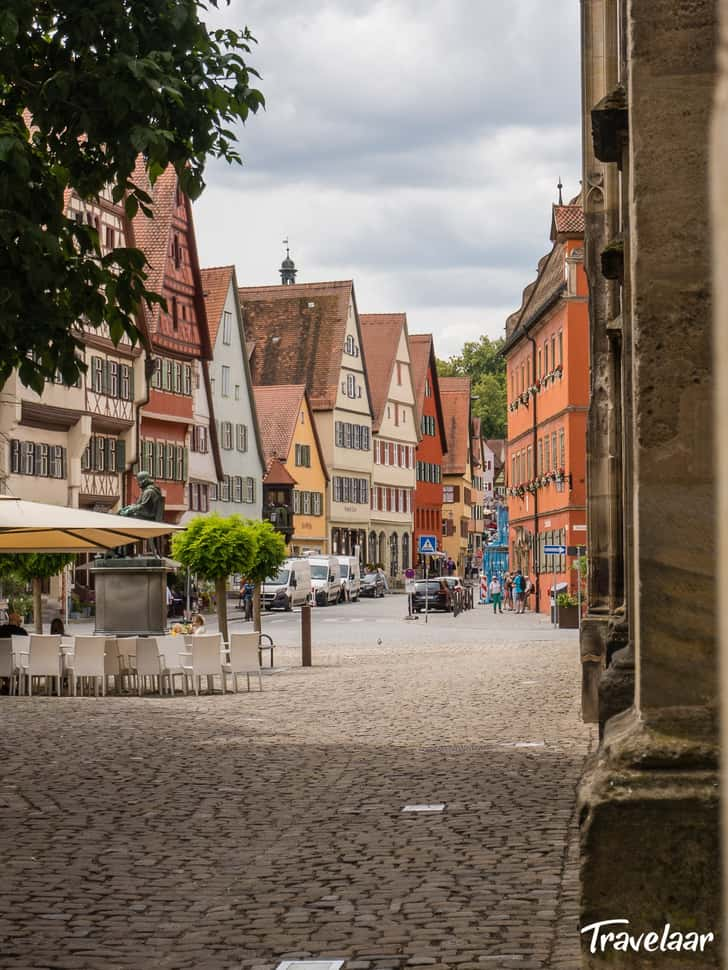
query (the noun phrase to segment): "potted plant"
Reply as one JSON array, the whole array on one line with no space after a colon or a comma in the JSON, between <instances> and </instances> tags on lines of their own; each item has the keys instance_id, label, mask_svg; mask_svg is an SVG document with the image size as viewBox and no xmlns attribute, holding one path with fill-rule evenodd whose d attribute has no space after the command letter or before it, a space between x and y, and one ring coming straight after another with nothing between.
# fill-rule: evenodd
<instances>
[{"instance_id":1,"label":"potted plant","mask_svg":"<svg viewBox=\"0 0 728 970\"><path fill-rule=\"evenodd\" d=\"M557 607L558 625L560 629L579 629L579 624L578 601L570 592L562 592L557 595L556 599Z\"/></svg>"}]
</instances>

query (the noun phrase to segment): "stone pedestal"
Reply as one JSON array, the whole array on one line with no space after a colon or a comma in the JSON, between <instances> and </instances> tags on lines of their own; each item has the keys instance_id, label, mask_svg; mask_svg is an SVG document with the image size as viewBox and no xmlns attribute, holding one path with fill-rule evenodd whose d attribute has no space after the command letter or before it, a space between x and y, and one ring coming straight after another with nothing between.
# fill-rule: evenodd
<instances>
[{"instance_id":1,"label":"stone pedestal","mask_svg":"<svg viewBox=\"0 0 728 970\"><path fill-rule=\"evenodd\" d=\"M162 635L166 632L167 613L166 592L166 569L157 557L139 557L128 559L98 559L91 570L95 578L96 608L95 634L127 636Z\"/></svg>"}]
</instances>

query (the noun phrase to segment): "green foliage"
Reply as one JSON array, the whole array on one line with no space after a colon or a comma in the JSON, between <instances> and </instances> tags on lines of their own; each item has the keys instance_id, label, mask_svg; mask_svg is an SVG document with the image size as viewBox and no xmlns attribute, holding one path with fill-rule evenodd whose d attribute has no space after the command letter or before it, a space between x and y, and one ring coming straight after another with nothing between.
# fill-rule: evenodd
<instances>
[{"instance_id":1,"label":"green foliage","mask_svg":"<svg viewBox=\"0 0 728 970\"><path fill-rule=\"evenodd\" d=\"M505 360L500 354L504 342L502 338L492 340L483 334L478 342L470 341L465 343L461 354L452 356L446 361L437 360L438 376L466 376L471 378L473 398L473 414L481 419L483 438L506 438L507 418L506 369Z\"/></svg>"},{"instance_id":2,"label":"green foliage","mask_svg":"<svg viewBox=\"0 0 728 970\"><path fill-rule=\"evenodd\" d=\"M77 357L83 341L79 321L95 329L106 323L115 342L125 334L134 342L142 338L136 322L145 301L160 300L145 288L144 258L138 250L118 248L103 256L97 230L64 217L64 189L73 189L82 200L94 201L107 186L132 218L138 210L149 213L149 196L131 180L138 156L143 157L151 183L172 163L185 193L194 200L203 190L205 161L211 156L239 163L233 127L264 105L263 95L250 84L257 73L244 62L254 40L248 30L209 30L199 18L210 6L200 0L169 0L159 3L113 0L89 4L86 0L4 0L0 14L0 331L4 350L0 364L0 387L17 366L21 380L39 392L56 371L71 385L85 366ZM30 133L22 117L27 108L34 127Z\"/></svg>"},{"instance_id":3,"label":"green foliage","mask_svg":"<svg viewBox=\"0 0 728 970\"><path fill-rule=\"evenodd\" d=\"M28 583L35 579L46 579L58 575L66 566L71 564L75 558L73 554L10 554L0 555L0 576L16 575L22 582Z\"/></svg>"},{"instance_id":4,"label":"green foliage","mask_svg":"<svg viewBox=\"0 0 728 970\"><path fill-rule=\"evenodd\" d=\"M253 566L257 549L257 538L250 522L234 515L226 518L215 513L193 518L184 531L172 535L172 555L184 566L204 579L218 580L235 573L247 574Z\"/></svg>"},{"instance_id":5,"label":"green foliage","mask_svg":"<svg viewBox=\"0 0 728 970\"><path fill-rule=\"evenodd\" d=\"M264 582L267 576L275 575L278 569L286 557L286 551L285 542L282 535L276 531L269 521L252 522L256 536L257 545L254 563L247 572L247 576L256 584Z\"/></svg>"},{"instance_id":6,"label":"green foliage","mask_svg":"<svg viewBox=\"0 0 728 970\"><path fill-rule=\"evenodd\" d=\"M556 601L558 608L576 607L578 604L578 598L567 592L564 592L557 594Z\"/></svg>"}]
</instances>

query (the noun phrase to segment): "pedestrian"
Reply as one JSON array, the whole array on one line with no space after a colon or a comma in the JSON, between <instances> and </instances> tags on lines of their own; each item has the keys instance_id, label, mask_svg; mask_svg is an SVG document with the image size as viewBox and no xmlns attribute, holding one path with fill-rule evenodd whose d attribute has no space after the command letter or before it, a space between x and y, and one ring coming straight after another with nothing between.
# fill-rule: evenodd
<instances>
[{"instance_id":1,"label":"pedestrian","mask_svg":"<svg viewBox=\"0 0 728 970\"><path fill-rule=\"evenodd\" d=\"M51 621L50 630L50 635L58 635L65 636L65 629L63 621L60 616L55 618Z\"/></svg>"},{"instance_id":2,"label":"pedestrian","mask_svg":"<svg viewBox=\"0 0 728 970\"><path fill-rule=\"evenodd\" d=\"M524 579L525 583L524 598L524 610L527 605L530 611L531 608L529 598L529 597L535 588L528 574L525 574Z\"/></svg>"},{"instance_id":3,"label":"pedestrian","mask_svg":"<svg viewBox=\"0 0 728 970\"><path fill-rule=\"evenodd\" d=\"M384 589L385 594L390 592L387 577L385 571L380 563L377 567L377 572L381 577L383 581Z\"/></svg>"},{"instance_id":4,"label":"pedestrian","mask_svg":"<svg viewBox=\"0 0 728 970\"><path fill-rule=\"evenodd\" d=\"M455 571L455 564L452 557L448 556L447 565L446 567L448 576L452 576Z\"/></svg>"},{"instance_id":5,"label":"pedestrian","mask_svg":"<svg viewBox=\"0 0 728 970\"><path fill-rule=\"evenodd\" d=\"M489 592L491 601L493 605L493 609L494 615L497 611L502 614L502 590L501 583L496 574L494 574L489 586Z\"/></svg>"},{"instance_id":6,"label":"pedestrian","mask_svg":"<svg viewBox=\"0 0 728 970\"><path fill-rule=\"evenodd\" d=\"M253 598L255 586L250 580L246 579L242 581L242 593L244 613L244 621L252 620L253 616Z\"/></svg>"},{"instance_id":7,"label":"pedestrian","mask_svg":"<svg viewBox=\"0 0 728 970\"><path fill-rule=\"evenodd\" d=\"M173 615L173 608L174 598L171 590L168 584L166 587L166 594L167 616L170 617Z\"/></svg>"},{"instance_id":8,"label":"pedestrian","mask_svg":"<svg viewBox=\"0 0 728 970\"><path fill-rule=\"evenodd\" d=\"M526 586L524 577L520 569L518 569L513 579L513 594L514 606L516 613L523 613L525 609L525 590Z\"/></svg>"},{"instance_id":9,"label":"pedestrian","mask_svg":"<svg viewBox=\"0 0 728 970\"><path fill-rule=\"evenodd\" d=\"M204 618L198 613L195 613L191 619L192 635L201 635L206 634L206 627Z\"/></svg>"},{"instance_id":10,"label":"pedestrian","mask_svg":"<svg viewBox=\"0 0 728 970\"><path fill-rule=\"evenodd\" d=\"M511 574L507 571L504 575L503 584L506 610L511 611L513 610L513 586Z\"/></svg>"}]
</instances>

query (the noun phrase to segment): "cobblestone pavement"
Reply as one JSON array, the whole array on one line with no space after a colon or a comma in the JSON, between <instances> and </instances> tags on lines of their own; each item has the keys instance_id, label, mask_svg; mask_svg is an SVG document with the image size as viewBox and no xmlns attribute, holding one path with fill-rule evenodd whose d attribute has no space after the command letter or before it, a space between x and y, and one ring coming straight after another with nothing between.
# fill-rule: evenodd
<instances>
[{"instance_id":1,"label":"cobblestone pavement","mask_svg":"<svg viewBox=\"0 0 728 970\"><path fill-rule=\"evenodd\" d=\"M370 628L362 630L353 612L325 635L318 616L318 667L301 671L295 646L281 648L276 672L264 678L264 691L221 697L0 698L3 729L0 744L0 967L24 970L39 968L273 970L282 958L313 956L346 959L345 970L382 970L407 967L575 970L578 964L574 792L593 735L578 718L578 649L574 634L556 638L538 617L493 617L489 609L412 624L402 621L402 597L370 605ZM401 813L405 803L446 803L442 814Z\"/></svg>"}]
</instances>

